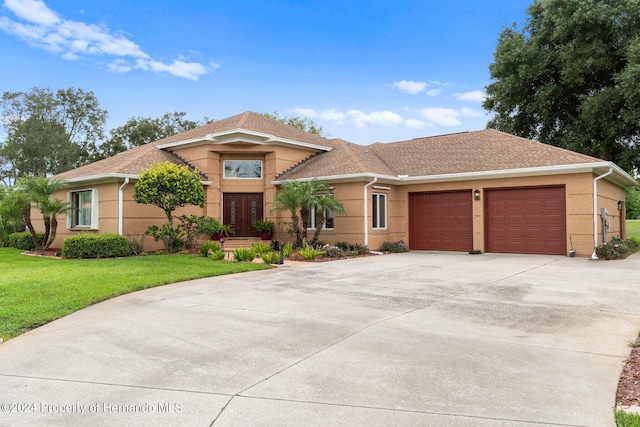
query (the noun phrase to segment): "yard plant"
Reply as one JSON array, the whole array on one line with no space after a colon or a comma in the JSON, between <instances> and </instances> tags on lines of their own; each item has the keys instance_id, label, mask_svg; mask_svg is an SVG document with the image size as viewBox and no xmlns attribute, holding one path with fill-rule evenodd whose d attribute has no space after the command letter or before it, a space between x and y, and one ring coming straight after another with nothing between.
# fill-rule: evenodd
<instances>
[{"instance_id":1,"label":"yard plant","mask_svg":"<svg viewBox=\"0 0 640 427\"><path fill-rule=\"evenodd\" d=\"M6 340L93 304L124 294L161 285L200 278L269 268L266 264L213 262L209 259L191 255L171 255L101 259L63 260L22 255L19 250L11 248L0 248L0 337Z\"/></svg>"}]
</instances>

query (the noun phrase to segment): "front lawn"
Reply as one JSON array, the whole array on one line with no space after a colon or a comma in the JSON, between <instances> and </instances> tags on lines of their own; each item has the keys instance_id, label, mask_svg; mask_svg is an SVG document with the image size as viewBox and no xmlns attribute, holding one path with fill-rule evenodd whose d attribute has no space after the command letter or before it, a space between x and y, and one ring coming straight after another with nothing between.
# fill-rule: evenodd
<instances>
[{"instance_id":1,"label":"front lawn","mask_svg":"<svg viewBox=\"0 0 640 427\"><path fill-rule=\"evenodd\" d=\"M627 238L640 238L640 220L626 220L626 232Z\"/></svg>"},{"instance_id":2,"label":"front lawn","mask_svg":"<svg viewBox=\"0 0 640 427\"><path fill-rule=\"evenodd\" d=\"M181 281L270 268L264 264L216 261L206 258L187 255L172 255L82 260L55 259L22 255L20 250L0 247L0 337L6 340L19 335L29 330L101 301L130 292Z\"/></svg>"}]
</instances>

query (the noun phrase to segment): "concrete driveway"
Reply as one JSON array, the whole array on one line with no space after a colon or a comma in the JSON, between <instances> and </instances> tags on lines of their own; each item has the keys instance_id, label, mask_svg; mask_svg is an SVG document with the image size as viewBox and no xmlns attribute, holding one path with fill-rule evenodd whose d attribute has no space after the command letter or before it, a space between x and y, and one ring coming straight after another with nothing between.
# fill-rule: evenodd
<instances>
[{"instance_id":1,"label":"concrete driveway","mask_svg":"<svg viewBox=\"0 0 640 427\"><path fill-rule=\"evenodd\" d=\"M192 426L305 425L429 426L612 425L617 380L640 326L640 255L621 261L602 262L566 257L414 252L324 263L316 263L181 283L134 293L95 305L0 345L0 425L188 425Z\"/></svg>"}]
</instances>

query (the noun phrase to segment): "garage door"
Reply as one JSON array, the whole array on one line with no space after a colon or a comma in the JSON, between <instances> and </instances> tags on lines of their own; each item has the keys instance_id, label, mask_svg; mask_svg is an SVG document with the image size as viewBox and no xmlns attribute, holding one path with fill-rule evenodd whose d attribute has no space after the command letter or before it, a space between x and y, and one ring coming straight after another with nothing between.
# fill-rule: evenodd
<instances>
[{"instance_id":1,"label":"garage door","mask_svg":"<svg viewBox=\"0 0 640 427\"><path fill-rule=\"evenodd\" d=\"M411 249L420 250L467 251L473 249L472 198L471 190L465 191L426 193L409 193L409 228L410 238L409 244Z\"/></svg>"},{"instance_id":2,"label":"garage door","mask_svg":"<svg viewBox=\"0 0 640 427\"><path fill-rule=\"evenodd\" d=\"M518 188L485 190L486 246L486 252L537 254L553 254L562 255L566 254L566 227L565 190L564 186L551 187Z\"/></svg>"}]
</instances>

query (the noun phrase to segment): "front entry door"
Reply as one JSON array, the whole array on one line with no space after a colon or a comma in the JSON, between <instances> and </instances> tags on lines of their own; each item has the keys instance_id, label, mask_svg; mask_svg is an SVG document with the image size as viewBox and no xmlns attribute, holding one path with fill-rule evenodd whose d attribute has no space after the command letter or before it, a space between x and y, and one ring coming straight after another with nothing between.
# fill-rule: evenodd
<instances>
[{"instance_id":1,"label":"front entry door","mask_svg":"<svg viewBox=\"0 0 640 427\"><path fill-rule=\"evenodd\" d=\"M257 220L263 219L263 193L225 193L223 196L223 223L231 226L235 233L233 237L250 237L260 235L254 231L254 226Z\"/></svg>"}]
</instances>

